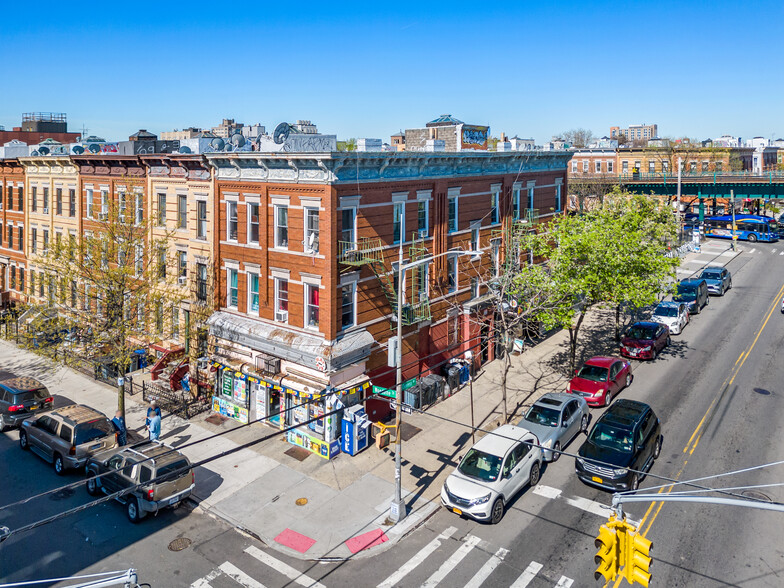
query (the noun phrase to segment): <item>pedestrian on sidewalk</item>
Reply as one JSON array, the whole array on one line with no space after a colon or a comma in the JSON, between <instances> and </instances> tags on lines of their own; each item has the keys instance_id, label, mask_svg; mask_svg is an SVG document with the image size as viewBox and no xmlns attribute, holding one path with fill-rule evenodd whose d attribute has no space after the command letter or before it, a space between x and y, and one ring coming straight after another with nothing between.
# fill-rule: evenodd
<instances>
[{"instance_id":1,"label":"pedestrian on sidewalk","mask_svg":"<svg viewBox=\"0 0 784 588\"><path fill-rule=\"evenodd\" d=\"M160 414L153 412L152 416L149 419L148 429L149 433L149 437L150 441L158 440L160 436L161 430L161 418Z\"/></svg>"},{"instance_id":2,"label":"pedestrian on sidewalk","mask_svg":"<svg viewBox=\"0 0 784 588\"><path fill-rule=\"evenodd\" d=\"M111 421L117 433L117 438L119 446L125 446L127 443L127 430L126 426L125 421L122 415L122 411L117 410L115 416Z\"/></svg>"},{"instance_id":3,"label":"pedestrian on sidewalk","mask_svg":"<svg viewBox=\"0 0 784 588\"><path fill-rule=\"evenodd\" d=\"M152 399L148 408L146 417L146 421L145 425L149 428L150 420L152 415L155 414L160 418L162 415L160 407L157 406L157 401L154 399Z\"/></svg>"}]
</instances>

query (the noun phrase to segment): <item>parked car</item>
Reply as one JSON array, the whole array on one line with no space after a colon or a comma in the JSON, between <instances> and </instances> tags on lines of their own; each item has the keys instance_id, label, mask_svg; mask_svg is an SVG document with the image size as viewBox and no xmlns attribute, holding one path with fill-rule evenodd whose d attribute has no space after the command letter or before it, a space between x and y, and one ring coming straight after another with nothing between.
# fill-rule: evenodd
<instances>
[{"instance_id":1,"label":"parked car","mask_svg":"<svg viewBox=\"0 0 784 588\"><path fill-rule=\"evenodd\" d=\"M532 405L517 425L532 432L540 441L540 445L544 448L543 453L545 461L556 461L560 456L561 448L567 446L570 441L581 432L586 432L588 428L590 411L587 403L584 398L564 393L549 393L544 395Z\"/></svg>"},{"instance_id":2,"label":"parked car","mask_svg":"<svg viewBox=\"0 0 784 588\"><path fill-rule=\"evenodd\" d=\"M566 391L568 393L583 397L589 406L607 406L619 392L630 385L633 379L630 362L614 357L597 356L587 360L580 369L575 371L575 377L568 383Z\"/></svg>"},{"instance_id":3,"label":"parked car","mask_svg":"<svg viewBox=\"0 0 784 588\"><path fill-rule=\"evenodd\" d=\"M704 279L686 279L678 283L676 293L673 297L674 301L687 303L691 314L699 314L702 308L709 303L708 286Z\"/></svg>"},{"instance_id":4,"label":"parked car","mask_svg":"<svg viewBox=\"0 0 784 588\"><path fill-rule=\"evenodd\" d=\"M527 484L534 485L538 483L543 456L537 437L525 428L512 425L503 425L477 441L460 461L454 472L449 475L442 488L441 501L443 505L457 514L496 524L502 519L506 504Z\"/></svg>"},{"instance_id":5,"label":"parked car","mask_svg":"<svg viewBox=\"0 0 784 588\"><path fill-rule=\"evenodd\" d=\"M19 433L20 447L24 450L30 449L47 461L53 464L56 473L63 475L67 469L77 469L84 466L89 457L100 451L117 446L117 434L110 420L102 413L88 406L75 404L60 408L34 418L23 421Z\"/></svg>"},{"instance_id":6,"label":"parked car","mask_svg":"<svg viewBox=\"0 0 784 588\"><path fill-rule=\"evenodd\" d=\"M85 467L87 478L86 489L89 494L94 496L101 492L110 494L127 489L134 488L128 493L115 498L125 505L128 518L132 523L137 523L149 513L157 514L161 509L169 507L175 508L192 493L195 485L195 475L188 458L178 451L158 441L145 441L132 446L118 447L100 452L89 458Z\"/></svg>"},{"instance_id":7,"label":"parked car","mask_svg":"<svg viewBox=\"0 0 784 588\"><path fill-rule=\"evenodd\" d=\"M667 301L661 303L653 310L652 321L666 325L669 329L671 334L677 335L681 333L686 324L690 322L690 315L687 304L683 302Z\"/></svg>"},{"instance_id":8,"label":"parked car","mask_svg":"<svg viewBox=\"0 0 784 588\"><path fill-rule=\"evenodd\" d=\"M592 428L586 440L580 448L575 463L576 473L583 483L614 491L637 490L640 481L652 466L654 461L660 455L662 444L661 424L651 407L644 403L627 399L619 399L602 415Z\"/></svg>"},{"instance_id":9,"label":"parked car","mask_svg":"<svg viewBox=\"0 0 784 588\"><path fill-rule=\"evenodd\" d=\"M0 433L7 428L18 426L21 422L34 415L51 408L53 403L53 398L44 384L31 377L19 377L11 376L0 380Z\"/></svg>"},{"instance_id":10,"label":"parked car","mask_svg":"<svg viewBox=\"0 0 784 588\"><path fill-rule=\"evenodd\" d=\"M635 323L628 327L621 340L620 351L622 356L630 358L655 360L659 353L671 343L668 327L660 323L643 321Z\"/></svg>"},{"instance_id":11,"label":"parked car","mask_svg":"<svg viewBox=\"0 0 784 588\"><path fill-rule=\"evenodd\" d=\"M708 289L708 293L723 296L727 290L732 289L732 279L730 271L723 267L708 267L701 272L699 279L705 280Z\"/></svg>"}]
</instances>

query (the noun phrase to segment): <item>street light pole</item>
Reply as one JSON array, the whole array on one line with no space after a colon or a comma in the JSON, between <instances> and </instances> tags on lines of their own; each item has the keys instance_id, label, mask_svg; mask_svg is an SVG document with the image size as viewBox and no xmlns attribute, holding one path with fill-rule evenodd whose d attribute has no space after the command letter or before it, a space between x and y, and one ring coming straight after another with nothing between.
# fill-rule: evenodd
<instances>
[{"instance_id":1,"label":"street light pole","mask_svg":"<svg viewBox=\"0 0 784 588\"><path fill-rule=\"evenodd\" d=\"M731 194L730 198L732 213L731 211L732 217L732 234L731 247L734 252L736 249L736 242L737 236L736 232L735 211L735 207L734 190L731 190Z\"/></svg>"},{"instance_id":2,"label":"street light pole","mask_svg":"<svg viewBox=\"0 0 784 588\"><path fill-rule=\"evenodd\" d=\"M678 158L677 181L677 205L676 211L678 226L678 231L679 245L683 238L682 232L681 213L681 184L682 162L682 158L680 157Z\"/></svg>"}]
</instances>

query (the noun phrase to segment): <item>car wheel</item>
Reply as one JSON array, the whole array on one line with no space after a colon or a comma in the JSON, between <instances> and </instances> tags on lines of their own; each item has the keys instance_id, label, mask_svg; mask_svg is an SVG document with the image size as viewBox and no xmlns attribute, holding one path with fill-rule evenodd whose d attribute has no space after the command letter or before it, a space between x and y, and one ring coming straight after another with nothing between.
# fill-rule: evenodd
<instances>
[{"instance_id":1,"label":"car wheel","mask_svg":"<svg viewBox=\"0 0 784 588\"><path fill-rule=\"evenodd\" d=\"M583 415L581 422L580 431L584 433L587 433L588 428L588 424L589 418L588 420L588 415Z\"/></svg>"},{"instance_id":2,"label":"car wheel","mask_svg":"<svg viewBox=\"0 0 784 588\"><path fill-rule=\"evenodd\" d=\"M556 442L553 448L551 461L553 462L557 461L560 456L561 447L560 442Z\"/></svg>"},{"instance_id":3,"label":"car wheel","mask_svg":"<svg viewBox=\"0 0 784 588\"><path fill-rule=\"evenodd\" d=\"M57 474L61 476L65 474L65 467L64 462L62 456L56 453L54 456L53 463L54 469Z\"/></svg>"},{"instance_id":4,"label":"car wheel","mask_svg":"<svg viewBox=\"0 0 784 588\"><path fill-rule=\"evenodd\" d=\"M636 491L639 487L639 478L637 473L633 473L629 488L632 491Z\"/></svg>"},{"instance_id":5,"label":"car wheel","mask_svg":"<svg viewBox=\"0 0 784 588\"><path fill-rule=\"evenodd\" d=\"M663 437L659 436L654 449L654 453L653 455L654 459L658 459L660 455L662 446L662 438Z\"/></svg>"},{"instance_id":6,"label":"car wheel","mask_svg":"<svg viewBox=\"0 0 784 588\"><path fill-rule=\"evenodd\" d=\"M532 487L539 483L540 477L540 466L539 462L535 462L532 466L530 472L529 481L529 485Z\"/></svg>"},{"instance_id":7,"label":"car wheel","mask_svg":"<svg viewBox=\"0 0 784 588\"><path fill-rule=\"evenodd\" d=\"M89 476L86 482L86 490L88 494L92 496L96 496L99 492L96 478L94 476L94 472L89 471L87 474Z\"/></svg>"},{"instance_id":8,"label":"car wheel","mask_svg":"<svg viewBox=\"0 0 784 588\"><path fill-rule=\"evenodd\" d=\"M603 404L604 407L608 407L610 405L611 401L611 394L609 390L606 390L605 392Z\"/></svg>"},{"instance_id":9,"label":"car wheel","mask_svg":"<svg viewBox=\"0 0 784 588\"><path fill-rule=\"evenodd\" d=\"M719 293L720 296L724 296L725 292L725 290L723 286L722 287L720 291L720 295Z\"/></svg>"},{"instance_id":10,"label":"car wheel","mask_svg":"<svg viewBox=\"0 0 784 588\"><path fill-rule=\"evenodd\" d=\"M671 345L671 338L669 335L667 338L665 347L667 347Z\"/></svg>"},{"instance_id":11,"label":"car wheel","mask_svg":"<svg viewBox=\"0 0 784 588\"><path fill-rule=\"evenodd\" d=\"M19 441L21 449L25 450L29 449L29 445L27 435L24 431L20 431L19 437Z\"/></svg>"},{"instance_id":12,"label":"car wheel","mask_svg":"<svg viewBox=\"0 0 784 588\"><path fill-rule=\"evenodd\" d=\"M728 283L727 290L732 289L732 282L731 279Z\"/></svg>"},{"instance_id":13,"label":"car wheel","mask_svg":"<svg viewBox=\"0 0 784 588\"><path fill-rule=\"evenodd\" d=\"M504 504L503 499L500 497L495 500L493 504L491 512L490 521L491 524L498 524L501 520L503 516L504 512Z\"/></svg>"},{"instance_id":14,"label":"car wheel","mask_svg":"<svg viewBox=\"0 0 784 588\"><path fill-rule=\"evenodd\" d=\"M4 431L6 427L5 420L4 422L4 417L1 413L0 415L0 433Z\"/></svg>"},{"instance_id":15,"label":"car wheel","mask_svg":"<svg viewBox=\"0 0 784 588\"><path fill-rule=\"evenodd\" d=\"M657 359L658 353L658 352L655 346L654 346L652 350L652 355L651 360L654 361Z\"/></svg>"},{"instance_id":16,"label":"car wheel","mask_svg":"<svg viewBox=\"0 0 784 588\"><path fill-rule=\"evenodd\" d=\"M126 513L128 518L131 523L138 523L143 517L144 519L144 514L141 510L139 506L138 501L135 497L131 497L128 501L126 507Z\"/></svg>"}]
</instances>

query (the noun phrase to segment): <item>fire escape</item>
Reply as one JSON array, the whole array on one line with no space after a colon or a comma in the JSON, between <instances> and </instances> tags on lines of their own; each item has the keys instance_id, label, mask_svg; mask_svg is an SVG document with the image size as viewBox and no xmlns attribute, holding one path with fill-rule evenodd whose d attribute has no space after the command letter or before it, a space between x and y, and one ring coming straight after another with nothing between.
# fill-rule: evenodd
<instances>
[{"instance_id":1,"label":"fire escape","mask_svg":"<svg viewBox=\"0 0 784 588\"><path fill-rule=\"evenodd\" d=\"M393 266L388 268L380 238L361 237L355 242L339 242L338 261L344 265L358 267L368 265L378 280L392 310L393 322L396 320L398 300L397 269ZM402 323L405 326L431 319L431 311L427 292L428 288L428 263L424 262L407 269L405 281L409 295L404 297L404 302L401 311ZM427 258L429 253L424 241L414 232L411 245L408 249L409 258L406 264Z\"/></svg>"}]
</instances>

